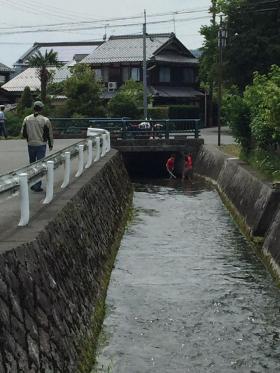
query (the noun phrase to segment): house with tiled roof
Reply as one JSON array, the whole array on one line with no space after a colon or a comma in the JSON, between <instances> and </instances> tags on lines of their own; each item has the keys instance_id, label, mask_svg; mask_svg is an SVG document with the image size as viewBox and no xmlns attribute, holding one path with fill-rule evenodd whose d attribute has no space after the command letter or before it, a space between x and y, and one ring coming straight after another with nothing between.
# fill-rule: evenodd
<instances>
[{"instance_id":1,"label":"house with tiled roof","mask_svg":"<svg viewBox=\"0 0 280 373\"><path fill-rule=\"evenodd\" d=\"M63 64L67 64L74 60L78 62L83 58L90 54L99 46L104 42L102 41L90 41L88 42L51 42L41 43L35 42L32 47L25 52L14 64L14 71L18 74L28 68L28 62L29 58L35 54L40 51L44 55L46 51L52 50L57 53L57 57L59 62Z\"/></svg>"},{"instance_id":2,"label":"house with tiled roof","mask_svg":"<svg viewBox=\"0 0 280 373\"><path fill-rule=\"evenodd\" d=\"M9 98L7 92L1 88L4 84L10 80L14 70L7 66L2 63L0 63L0 104L5 104L9 102Z\"/></svg>"},{"instance_id":3,"label":"house with tiled roof","mask_svg":"<svg viewBox=\"0 0 280 373\"><path fill-rule=\"evenodd\" d=\"M32 93L40 90L41 85L38 73L38 69L29 67L2 86L5 91L10 93L11 96L19 97L22 93L25 87L29 87ZM66 79L71 75L70 71L67 65L60 68L52 67L48 69L52 74L52 83L58 83Z\"/></svg>"},{"instance_id":4,"label":"house with tiled roof","mask_svg":"<svg viewBox=\"0 0 280 373\"><path fill-rule=\"evenodd\" d=\"M10 78L13 71L10 67L7 66L2 63L0 63L0 86L6 83Z\"/></svg>"},{"instance_id":5,"label":"house with tiled roof","mask_svg":"<svg viewBox=\"0 0 280 373\"><path fill-rule=\"evenodd\" d=\"M153 99L153 105L159 105L182 104L198 103L203 95L198 89L198 60L179 40L173 32L166 34L149 34L146 39L147 79L149 91ZM142 35L123 35L121 36L112 36L97 48L80 62L88 64L95 70L96 77L103 81L105 87L104 98L109 99L114 96L115 92L126 80L143 81L143 39Z\"/></svg>"},{"instance_id":6,"label":"house with tiled roof","mask_svg":"<svg viewBox=\"0 0 280 373\"><path fill-rule=\"evenodd\" d=\"M21 56L14 65L14 77L2 86L2 93L5 97L5 100L9 102L16 102L23 92L25 87L28 86L32 92L36 92L40 90L40 81L38 75L38 70L35 68L30 68L28 64L29 58L39 51L44 55L46 51L52 50L57 53L57 60L63 64L63 68L49 68L53 73L53 77L52 81L55 83L61 82L71 75L69 67L79 62L94 51L97 47L103 43L103 41L93 41L91 42L60 42L40 43L36 43Z\"/></svg>"}]
</instances>

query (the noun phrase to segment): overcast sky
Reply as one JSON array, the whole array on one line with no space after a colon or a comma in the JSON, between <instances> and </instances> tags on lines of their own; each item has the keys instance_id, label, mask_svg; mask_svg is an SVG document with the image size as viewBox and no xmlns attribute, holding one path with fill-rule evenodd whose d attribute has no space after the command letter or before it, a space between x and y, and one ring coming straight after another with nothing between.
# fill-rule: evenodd
<instances>
[{"instance_id":1,"label":"overcast sky","mask_svg":"<svg viewBox=\"0 0 280 373\"><path fill-rule=\"evenodd\" d=\"M1 49L0 62L10 66L35 42L66 41L78 41L101 40L104 34L106 25L107 36L122 34L141 34L143 20L139 18L129 18L143 14L143 9L147 10L147 22L164 21L158 24L147 24L147 33L176 32L176 36L190 49L201 47L202 39L199 33L200 25L209 24L210 15L207 11L210 5L211 0L144 0L140 1L132 0L58 0L0 0L1 10L0 43ZM26 33L22 26L35 26L31 32ZM56 30L53 32L37 32L40 28ZM65 27L61 25L53 27L47 25L66 23ZM88 23L85 22L103 20L102 22ZM127 18L117 21L111 18ZM58 32L63 27L68 30ZM181 13L173 16L173 12ZM132 22L134 26L126 26ZM82 30L78 28L92 28ZM165 15L159 14L168 13Z\"/></svg>"}]
</instances>

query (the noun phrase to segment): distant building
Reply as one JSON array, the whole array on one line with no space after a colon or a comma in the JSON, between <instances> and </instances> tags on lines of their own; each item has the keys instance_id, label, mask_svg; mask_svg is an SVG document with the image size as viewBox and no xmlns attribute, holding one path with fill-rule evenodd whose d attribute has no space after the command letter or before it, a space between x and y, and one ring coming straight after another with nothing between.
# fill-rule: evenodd
<instances>
[{"instance_id":1,"label":"distant building","mask_svg":"<svg viewBox=\"0 0 280 373\"><path fill-rule=\"evenodd\" d=\"M2 90L5 90L9 95L11 102L15 102L20 97L24 90L24 88L28 86L32 92L39 92L41 85L40 80L38 74L38 68L28 68L24 70L24 71L17 75L12 79L2 86ZM53 75L52 81L55 83L61 82L70 76L70 71L67 65L60 68L51 67L47 70L52 71Z\"/></svg>"},{"instance_id":2,"label":"distant building","mask_svg":"<svg viewBox=\"0 0 280 373\"><path fill-rule=\"evenodd\" d=\"M167 34L149 34L147 37L146 49L147 61L147 76L148 88L153 100L153 105L190 104L199 103L203 95L198 89L198 60L176 37L172 32ZM143 81L143 39L142 35L124 35L122 36L112 36L81 61L81 63L86 63L91 65L94 70L97 77L104 82L105 87L104 98L109 99L114 96L116 91L126 80Z\"/></svg>"},{"instance_id":3,"label":"distant building","mask_svg":"<svg viewBox=\"0 0 280 373\"><path fill-rule=\"evenodd\" d=\"M15 103L21 95L25 87L28 86L32 92L40 91L40 81L38 77L36 68L30 68L28 65L28 59L37 52L40 51L43 55L47 51L54 50L57 54L58 60L63 64L63 68L50 68L54 73L53 82L59 82L65 80L70 74L69 67L79 62L96 49L104 41L95 41L91 42L62 42L40 43L36 43L26 52L20 57L14 65L15 76L10 80L5 82L2 87L1 93L7 102ZM1 69L0 71L0 78L1 76Z\"/></svg>"},{"instance_id":4,"label":"distant building","mask_svg":"<svg viewBox=\"0 0 280 373\"><path fill-rule=\"evenodd\" d=\"M1 63L0 64L0 86L1 86L7 82L8 81L9 81L14 70L5 65Z\"/></svg>"},{"instance_id":5,"label":"distant building","mask_svg":"<svg viewBox=\"0 0 280 373\"><path fill-rule=\"evenodd\" d=\"M104 42L102 41L93 41L91 42L57 42L41 43L35 42L32 47L28 50L15 62L14 67L16 74L18 74L28 68L28 59L37 52L39 51L43 54L47 51L54 50L52 51L57 52L58 59L61 63L66 64L72 61L76 58L77 62L91 53L100 45Z\"/></svg>"}]
</instances>

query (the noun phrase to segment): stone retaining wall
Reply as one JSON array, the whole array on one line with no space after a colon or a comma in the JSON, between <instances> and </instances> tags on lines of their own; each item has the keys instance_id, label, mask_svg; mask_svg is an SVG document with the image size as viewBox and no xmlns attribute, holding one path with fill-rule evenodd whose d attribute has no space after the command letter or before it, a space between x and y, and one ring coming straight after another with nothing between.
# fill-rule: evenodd
<instances>
[{"instance_id":1,"label":"stone retaining wall","mask_svg":"<svg viewBox=\"0 0 280 373\"><path fill-rule=\"evenodd\" d=\"M272 184L261 180L244 162L226 155L213 146L202 146L195 162L195 172L214 181L222 193L230 202L236 211L243 220L249 232L252 236L256 236L265 237L265 250L270 253L280 267L279 253L280 247L280 191L273 188Z\"/></svg>"},{"instance_id":2,"label":"stone retaining wall","mask_svg":"<svg viewBox=\"0 0 280 373\"><path fill-rule=\"evenodd\" d=\"M0 242L0 324L1 332L0 355L0 373L64 372L79 372L77 367L83 353L84 341L88 338L93 315L96 305L104 294L104 277L109 276L106 272L107 265L115 255L114 248L116 237L124 223L124 218L131 203L132 187L121 158L116 151L112 151L88 171L62 194L57 196L53 203L41 211L28 228L18 228L9 242Z\"/></svg>"}]
</instances>

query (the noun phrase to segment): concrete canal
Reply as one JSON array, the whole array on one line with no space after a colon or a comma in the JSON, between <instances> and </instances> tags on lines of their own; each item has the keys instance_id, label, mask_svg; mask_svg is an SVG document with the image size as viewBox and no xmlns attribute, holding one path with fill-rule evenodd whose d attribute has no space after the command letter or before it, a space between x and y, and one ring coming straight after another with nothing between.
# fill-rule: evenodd
<instances>
[{"instance_id":1,"label":"concrete canal","mask_svg":"<svg viewBox=\"0 0 280 373\"><path fill-rule=\"evenodd\" d=\"M106 316L99 340L96 365L92 372L135 373L162 373L181 372L203 373L254 372L279 372L280 345L279 290L255 252L236 227L215 190L207 184L196 182L191 186L175 181L160 181L135 183L134 216L123 238L108 290Z\"/></svg>"}]
</instances>

